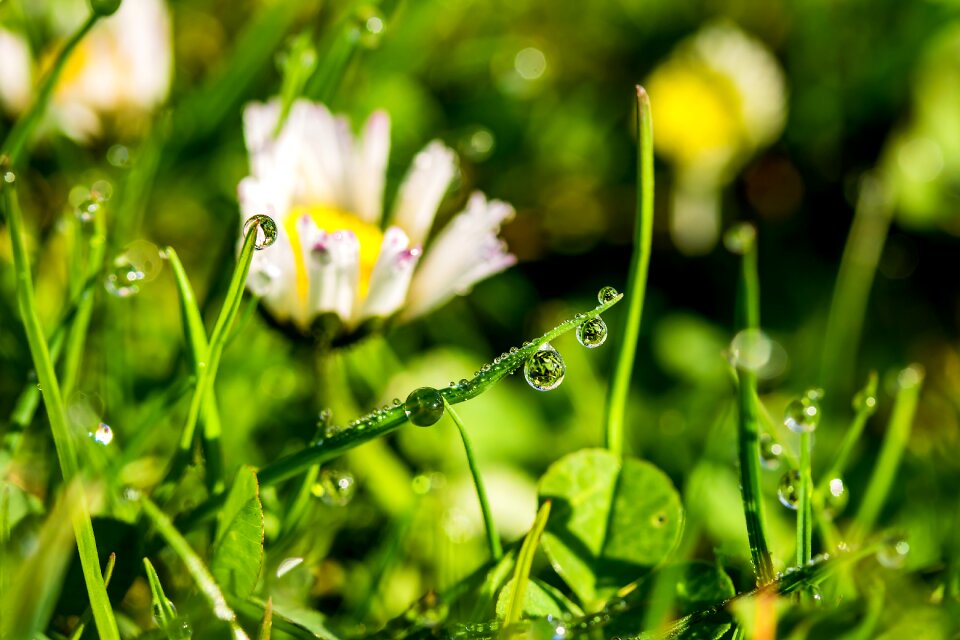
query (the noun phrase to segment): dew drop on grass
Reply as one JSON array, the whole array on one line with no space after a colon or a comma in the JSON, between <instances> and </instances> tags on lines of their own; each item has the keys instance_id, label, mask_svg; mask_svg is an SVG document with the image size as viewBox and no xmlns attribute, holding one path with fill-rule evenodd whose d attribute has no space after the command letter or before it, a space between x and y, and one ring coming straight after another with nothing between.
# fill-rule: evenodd
<instances>
[{"instance_id":1,"label":"dew drop on grass","mask_svg":"<svg viewBox=\"0 0 960 640\"><path fill-rule=\"evenodd\" d=\"M140 270L125 256L121 255L115 259L105 278L104 285L108 293L118 298L128 298L140 292L140 283L144 278L144 273Z\"/></svg>"},{"instance_id":2,"label":"dew drop on grass","mask_svg":"<svg viewBox=\"0 0 960 640\"><path fill-rule=\"evenodd\" d=\"M603 320L599 317L595 317L577 326L576 335L580 344L588 348L595 348L601 346L606 340L608 333L607 327Z\"/></svg>"},{"instance_id":3,"label":"dew drop on grass","mask_svg":"<svg viewBox=\"0 0 960 640\"><path fill-rule=\"evenodd\" d=\"M113 439L113 432L110 426L105 423L101 422L96 430L89 435L98 443L105 446L111 443Z\"/></svg>"},{"instance_id":4,"label":"dew drop on grass","mask_svg":"<svg viewBox=\"0 0 960 640\"><path fill-rule=\"evenodd\" d=\"M433 425L443 416L444 410L443 398L437 389L430 387L421 387L411 392L403 404L405 414L411 423L417 426L425 427Z\"/></svg>"},{"instance_id":5,"label":"dew drop on grass","mask_svg":"<svg viewBox=\"0 0 960 640\"><path fill-rule=\"evenodd\" d=\"M314 496L319 498L326 504L332 506L346 506L352 500L356 489L354 477L348 472L340 470L332 470L326 469L321 472L320 478L314 484L311 490Z\"/></svg>"},{"instance_id":6,"label":"dew drop on grass","mask_svg":"<svg viewBox=\"0 0 960 640\"><path fill-rule=\"evenodd\" d=\"M778 488L778 497L782 505L791 510L797 510L800 497L800 473L796 470L791 470L784 474L780 481Z\"/></svg>"},{"instance_id":7,"label":"dew drop on grass","mask_svg":"<svg viewBox=\"0 0 960 640\"><path fill-rule=\"evenodd\" d=\"M783 453L783 446L777 442L768 434L762 433L759 438L760 461L762 466L769 470L775 470L780 467Z\"/></svg>"},{"instance_id":8,"label":"dew drop on grass","mask_svg":"<svg viewBox=\"0 0 960 640\"><path fill-rule=\"evenodd\" d=\"M823 509L825 515L832 518L841 513L846 506L849 500L849 493L844 482L841 478L832 478L827 485L827 491L824 496Z\"/></svg>"},{"instance_id":9,"label":"dew drop on grass","mask_svg":"<svg viewBox=\"0 0 960 640\"><path fill-rule=\"evenodd\" d=\"M723 238L723 242L726 249L732 253L738 255L744 255L750 251L756 242L756 228L751 223L739 223L729 228Z\"/></svg>"},{"instance_id":10,"label":"dew drop on grass","mask_svg":"<svg viewBox=\"0 0 960 640\"><path fill-rule=\"evenodd\" d=\"M820 409L819 402L824 395L821 389L808 389L802 396L793 400L787 405L784 415L784 425L791 430L798 433L808 433L815 430L820 418Z\"/></svg>"},{"instance_id":11,"label":"dew drop on grass","mask_svg":"<svg viewBox=\"0 0 960 640\"><path fill-rule=\"evenodd\" d=\"M374 49L378 47L382 38L386 25L385 18L375 5L366 5L359 8L356 13L355 17L358 41L364 47L370 49Z\"/></svg>"},{"instance_id":12,"label":"dew drop on grass","mask_svg":"<svg viewBox=\"0 0 960 640\"><path fill-rule=\"evenodd\" d=\"M91 199L86 199L77 206L76 211L76 217L81 223L86 224L93 222L98 215L101 209L101 205L97 200Z\"/></svg>"},{"instance_id":13,"label":"dew drop on grass","mask_svg":"<svg viewBox=\"0 0 960 640\"><path fill-rule=\"evenodd\" d=\"M249 217L243 226L243 232L244 238L256 226L256 240L254 245L256 250L261 250L271 245L276 241L278 234L277 226L273 219L266 215L259 214Z\"/></svg>"},{"instance_id":14,"label":"dew drop on grass","mask_svg":"<svg viewBox=\"0 0 960 640\"><path fill-rule=\"evenodd\" d=\"M12 184L16 182L16 174L12 171L4 171L3 174L3 182L7 184Z\"/></svg>"},{"instance_id":15,"label":"dew drop on grass","mask_svg":"<svg viewBox=\"0 0 960 640\"><path fill-rule=\"evenodd\" d=\"M876 411L877 402L877 398L875 394L869 393L869 390L865 388L860 390L854 397L852 403L852 407L856 412L871 415Z\"/></svg>"},{"instance_id":16,"label":"dew drop on grass","mask_svg":"<svg viewBox=\"0 0 960 640\"><path fill-rule=\"evenodd\" d=\"M565 373L565 366L562 356L549 343L545 343L527 359L524 365L524 377L530 386L540 391L549 391L555 389L562 383Z\"/></svg>"},{"instance_id":17,"label":"dew drop on grass","mask_svg":"<svg viewBox=\"0 0 960 640\"><path fill-rule=\"evenodd\" d=\"M605 286L599 290L598 295L598 300L600 304L605 304L615 299L618 294L617 290L611 286Z\"/></svg>"},{"instance_id":18,"label":"dew drop on grass","mask_svg":"<svg viewBox=\"0 0 960 640\"><path fill-rule=\"evenodd\" d=\"M881 565L889 569L900 569L905 565L910 549L909 543L900 535L890 535L885 538L882 545L876 554L876 558Z\"/></svg>"}]
</instances>

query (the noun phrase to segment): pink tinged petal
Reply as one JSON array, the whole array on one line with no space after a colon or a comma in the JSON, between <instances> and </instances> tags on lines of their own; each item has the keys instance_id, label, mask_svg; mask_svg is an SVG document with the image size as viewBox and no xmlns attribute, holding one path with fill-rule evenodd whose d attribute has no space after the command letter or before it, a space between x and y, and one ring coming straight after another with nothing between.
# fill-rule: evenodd
<instances>
[{"instance_id":1,"label":"pink tinged petal","mask_svg":"<svg viewBox=\"0 0 960 640\"><path fill-rule=\"evenodd\" d=\"M422 252L419 247L410 248L409 239L404 231L397 227L389 227L385 232L381 250L372 271L369 291L360 313L359 321L372 317L388 317L400 309L405 300L413 274Z\"/></svg>"},{"instance_id":2,"label":"pink tinged petal","mask_svg":"<svg viewBox=\"0 0 960 640\"><path fill-rule=\"evenodd\" d=\"M263 304L277 320L284 321L294 318L298 311L298 306L295 288L296 276L295 258L290 237L281 225L278 229L278 237L274 244L262 251L255 251L247 281L247 288L255 295L261 297ZM242 243L242 236L238 243L238 250Z\"/></svg>"},{"instance_id":3,"label":"pink tinged petal","mask_svg":"<svg viewBox=\"0 0 960 640\"><path fill-rule=\"evenodd\" d=\"M344 323L350 324L356 299L359 276L359 241L352 231L338 231L328 233L318 230L318 235L314 236L312 242L307 263L307 270L309 281L308 307L310 312L310 319L320 314L330 312L336 313Z\"/></svg>"},{"instance_id":4,"label":"pink tinged petal","mask_svg":"<svg viewBox=\"0 0 960 640\"><path fill-rule=\"evenodd\" d=\"M400 187L395 203L393 223L403 228L408 234L412 243L422 244L428 235L439 206L454 176L456 168L456 160L454 152L438 141L433 141L415 157L412 166Z\"/></svg>"},{"instance_id":5,"label":"pink tinged petal","mask_svg":"<svg viewBox=\"0 0 960 640\"><path fill-rule=\"evenodd\" d=\"M512 206L500 201L487 201L482 193L477 192L471 196L466 209L455 217L430 246L413 280L403 316L406 319L423 314L441 305L454 296L466 293L476 283L515 264L516 258L508 252L504 242L497 236L501 223L513 216Z\"/></svg>"},{"instance_id":6,"label":"pink tinged petal","mask_svg":"<svg viewBox=\"0 0 960 640\"><path fill-rule=\"evenodd\" d=\"M353 162L348 186L352 195L352 211L365 221L372 224L380 224L383 211L383 196L390 145L390 120L386 112L376 111L369 117L359 140L354 150Z\"/></svg>"}]
</instances>

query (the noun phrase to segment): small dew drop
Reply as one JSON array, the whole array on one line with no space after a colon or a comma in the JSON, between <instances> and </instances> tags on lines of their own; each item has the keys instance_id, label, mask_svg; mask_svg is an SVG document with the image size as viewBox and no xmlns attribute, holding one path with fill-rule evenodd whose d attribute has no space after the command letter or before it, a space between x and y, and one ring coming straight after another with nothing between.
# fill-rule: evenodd
<instances>
[{"instance_id":1,"label":"small dew drop","mask_svg":"<svg viewBox=\"0 0 960 640\"><path fill-rule=\"evenodd\" d=\"M102 205L97 201L92 199L87 199L79 204L76 209L76 216L79 221L84 224L91 223L99 214Z\"/></svg>"},{"instance_id":2,"label":"small dew drop","mask_svg":"<svg viewBox=\"0 0 960 640\"><path fill-rule=\"evenodd\" d=\"M96 431L91 434L95 442L105 446L111 443L113 439L113 432L110 426L101 422Z\"/></svg>"},{"instance_id":3,"label":"small dew drop","mask_svg":"<svg viewBox=\"0 0 960 640\"><path fill-rule=\"evenodd\" d=\"M889 569L900 569L905 565L907 557L910 551L910 545L901 535L890 535L885 538L882 545L876 554L876 558L881 565Z\"/></svg>"},{"instance_id":4,"label":"small dew drop","mask_svg":"<svg viewBox=\"0 0 960 640\"><path fill-rule=\"evenodd\" d=\"M421 387L410 393L403 405L405 414L411 423L417 426L426 427L435 424L444 415L444 406L443 397L437 389L430 387Z\"/></svg>"},{"instance_id":5,"label":"small dew drop","mask_svg":"<svg viewBox=\"0 0 960 640\"><path fill-rule=\"evenodd\" d=\"M618 293L614 287L610 286L605 286L599 290L597 297L600 304L605 304L612 301L617 297Z\"/></svg>"},{"instance_id":6,"label":"small dew drop","mask_svg":"<svg viewBox=\"0 0 960 640\"><path fill-rule=\"evenodd\" d=\"M749 223L738 223L728 229L723 238L723 242L726 249L732 253L738 255L744 255L750 251L755 244L757 232L755 226Z\"/></svg>"},{"instance_id":7,"label":"small dew drop","mask_svg":"<svg viewBox=\"0 0 960 640\"><path fill-rule=\"evenodd\" d=\"M832 478L827 485L828 489L824 497L823 510L825 515L832 518L841 513L849 501L849 493L844 482L841 478Z\"/></svg>"},{"instance_id":8,"label":"small dew drop","mask_svg":"<svg viewBox=\"0 0 960 640\"><path fill-rule=\"evenodd\" d=\"M760 461L762 466L769 470L775 470L780 467L783 453L783 446L772 438L769 434L764 433L759 436Z\"/></svg>"},{"instance_id":9,"label":"small dew drop","mask_svg":"<svg viewBox=\"0 0 960 640\"><path fill-rule=\"evenodd\" d=\"M565 364L561 355L549 343L545 343L527 359L524 365L524 377L530 386L540 391L549 391L555 389L562 383L565 373Z\"/></svg>"},{"instance_id":10,"label":"small dew drop","mask_svg":"<svg viewBox=\"0 0 960 640\"><path fill-rule=\"evenodd\" d=\"M784 425L791 430L798 433L808 433L814 431L819 423L820 415L819 401L823 395L822 389L808 389L802 396L793 400L787 405L784 415Z\"/></svg>"},{"instance_id":11,"label":"small dew drop","mask_svg":"<svg viewBox=\"0 0 960 640\"><path fill-rule=\"evenodd\" d=\"M320 477L311 490L314 496L318 497L326 504L332 506L346 506L352 500L356 489L354 477L346 471L325 469L321 473Z\"/></svg>"},{"instance_id":12,"label":"small dew drop","mask_svg":"<svg viewBox=\"0 0 960 640\"><path fill-rule=\"evenodd\" d=\"M256 250L261 250L271 245L276 241L278 234L277 226L273 219L260 213L249 218L245 223L243 229L244 238L256 227L256 240L254 245Z\"/></svg>"},{"instance_id":13,"label":"small dew drop","mask_svg":"<svg viewBox=\"0 0 960 640\"><path fill-rule=\"evenodd\" d=\"M607 327L603 320L598 316L587 321L581 324L577 327L576 335L580 344L588 348L595 348L601 346L607 338L608 332Z\"/></svg>"},{"instance_id":14,"label":"small dew drop","mask_svg":"<svg viewBox=\"0 0 960 640\"><path fill-rule=\"evenodd\" d=\"M791 470L784 474L780 481L778 488L778 497L782 505L789 509L794 510L798 509L800 489L800 473L796 470Z\"/></svg>"},{"instance_id":15,"label":"small dew drop","mask_svg":"<svg viewBox=\"0 0 960 640\"><path fill-rule=\"evenodd\" d=\"M104 283L105 288L109 294L119 298L128 298L140 292L140 283L144 278L144 273L131 263L127 256L121 255L114 260L113 265L106 276Z\"/></svg>"},{"instance_id":16,"label":"small dew drop","mask_svg":"<svg viewBox=\"0 0 960 640\"><path fill-rule=\"evenodd\" d=\"M866 388L861 390L853 397L852 406L855 411L869 416L875 413L877 404L877 397Z\"/></svg>"}]
</instances>

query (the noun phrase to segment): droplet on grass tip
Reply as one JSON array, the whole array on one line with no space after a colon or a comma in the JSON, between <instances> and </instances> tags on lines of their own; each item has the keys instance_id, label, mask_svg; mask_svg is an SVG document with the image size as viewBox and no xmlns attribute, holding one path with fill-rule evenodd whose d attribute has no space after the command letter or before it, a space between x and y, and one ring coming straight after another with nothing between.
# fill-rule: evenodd
<instances>
[{"instance_id":1,"label":"droplet on grass tip","mask_svg":"<svg viewBox=\"0 0 960 640\"><path fill-rule=\"evenodd\" d=\"M727 250L737 255L743 255L749 252L755 244L757 232L755 226L749 223L738 223L729 228L724 235L723 240L724 245Z\"/></svg>"},{"instance_id":2,"label":"droplet on grass tip","mask_svg":"<svg viewBox=\"0 0 960 640\"><path fill-rule=\"evenodd\" d=\"M790 470L782 476L778 488L778 498L783 506L792 510L797 510L800 498L800 473L796 470Z\"/></svg>"},{"instance_id":3,"label":"droplet on grass tip","mask_svg":"<svg viewBox=\"0 0 960 640\"><path fill-rule=\"evenodd\" d=\"M86 199L77 206L76 211L76 218L82 223L86 224L95 220L101 209L101 204L97 200L91 199Z\"/></svg>"},{"instance_id":4,"label":"droplet on grass tip","mask_svg":"<svg viewBox=\"0 0 960 640\"><path fill-rule=\"evenodd\" d=\"M545 343L527 359L524 365L524 377L530 386L540 391L549 391L555 389L562 383L565 373L565 364L561 355L549 343Z\"/></svg>"},{"instance_id":5,"label":"droplet on grass tip","mask_svg":"<svg viewBox=\"0 0 960 640\"><path fill-rule=\"evenodd\" d=\"M886 537L876 554L876 558L881 565L889 569L900 569L906 564L906 560L910 550L910 546L903 536L894 534Z\"/></svg>"},{"instance_id":6,"label":"droplet on grass tip","mask_svg":"<svg viewBox=\"0 0 960 640\"><path fill-rule=\"evenodd\" d=\"M318 497L326 504L332 506L346 506L352 500L356 489L354 477L350 473L345 471L324 469L321 473L320 477L311 490L314 496Z\"/></svg>"},{"instance_id":7,"label":"droplet on grass tip","mask_svg":"<svg viewBox=\"0 0 960 640\"><path fill-rule=\"evenodd\" d=\"M599 290L598 295L598 300L600 304L605 304L612 301L617 297L618 293L614 287L610 286L605 286Z\"/></svg>"},{"instance_id":8,"label":"droplet on grass tip","mask_svg":"<svg viewBox=\"0 0 960 640\"><path fill-rule=\"evenodd\" d=\"M595 317L577 326L576 335L580 344L588 348L595 348L601 346L606 340L608 333L607 327L604 321L599 317Z\"/></svg>"},{"instance_id":9,"label":"droplet on grass tip","mask_svg":"<svg viewBox=\"0 0 960 640\"><path fill-rule=\"evenodd\" d=\"M783 453L783 446L772 438L769 434L762 433L759 438L760 461L762 466L769 470L775 470L780 467Z\"/></svg>"},{"instance_id":10,"label":"droplet on grass tip","mask_svg":"<svg viewBox=\"0 0 960 640\"><path fill-rule=\"evenodd\" d=\"M260 214L249 217L243 226L243 234L245 238L255 227L256 231L255 250L261 250L270 246L276 241L278 234L278 228L272 217Z\"/></svg>"},{"instance_id":11,"label":"droplet on grass tip","mask_svg":"<svg viewBox=\"0 0 960 640\"><path fill-rule=\"evenodd\" d=\"M113 432L110 426L105 423L101 422L96 430L89 434L93 439L97 443L105 446L111 443L113 439Z\"/></svg>"},{"instance_id":12,"label":"droplet on grass tip","mask_svg":"<svg viewBox=\"0 0 960 640\"><path fill-rule=\"evenodd\" d=\"M403 405L405 414L411 423L417 426L425 427L433 425L443 416L444 410L443 398L437 389L430 387L421 387L410 393Z\"/></svg>"},{"instance_id":13,"label":"droplet on grass tip","mask_svg":"<svg viewBox=\"0 0 960 640\"><path fill-rule=\"evenodd\" d=\"M830 480L827 486L827 491L823 498L823 510L825 515L832 518L841 513L849 501L849 493L843 480L838 477Z\"/></svg>"},{"instance_id":14,"label":"droplet on grass tip","mask_svg":"<svg viewBox=\"0 0 960 640\"><path fill-rule=\"evenodd\" d=\"M784 415L784 426L797 433L808 433L815 430L819 422L821 412L819 402L823 395L822 389L808 389L802 396L793 400L787 405Z\"/></svg>"},{"instance_id":15,"label":"droplet on grass tip","mask_svg":"<svg viewBox=\"0 0 960 640\"><path fill-rule=\"evenodd\" d=\"M378 47L383 36L386 26L386 22L384 16L375 5L366 5L360 7L355 14L354 18L356 23L358 41L364 47L370 49L374 49Z\"/></svg>"},{"instance_id":16,"label":"droplet on grass tip","mask_svg":"<svg viewBox=\"0 0 960 640\"><path fill-rule=\"evenodd\" d=\"M104 285L107 292L116 297L127 298L137 294L140 290L140 283L144 278L144 273L131 263L126 256L121 255L116 258L104 281Z\"/></svg>"}]
</instances>

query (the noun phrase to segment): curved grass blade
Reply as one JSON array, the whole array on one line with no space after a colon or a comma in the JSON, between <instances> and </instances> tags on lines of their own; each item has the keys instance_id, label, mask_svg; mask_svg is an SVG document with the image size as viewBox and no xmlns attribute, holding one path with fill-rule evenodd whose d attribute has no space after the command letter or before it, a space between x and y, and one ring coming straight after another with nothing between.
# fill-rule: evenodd
<instances>
[{"instance_id":1,"label":"curved grass blade","mask_svg":"<svg viewBox=\"0 0 960 640\"><path fill-rule=\"evenodd\" d=\"M231 628L235 638L248 640L248 636L238 624L236 614L228 604L220 588L199 556L175 527L169 518L147 496L141 496L141 504L145 515L154 525L160 535L180 558L210 606L215 617L227 623Z\"/></svg>"},{"instance_id":2,"label":"curved grass blade","mask_svg":"<svg viewBox=\"0 0 960 640\"><path fill-rule=\"evenodd\" d=\"M522 545L517 558L512 581L513 589L507 605L503 622L504 628L519 621L523 614L529 579L535 552L547 523L550 513L551 501L547 500L543 503L538 512L535 520Z\"/></svg>"},{"instance_id":3,"label":"curved grass blade","mask_svg":"<svg viewBox=\"0 0 960 640\"><path fill-rule=\"evenodd\" d=\"M92 611L88 606L82 615L76 627L69 637L70 640L80 640L84 632L92 617ZM109 587L110 581L112 577L116 562L116 552L110 554L103 573L103 580L105 588Z\"/></svg>"},{"instance_id":4,"label":"curved grass blade","mask_svg":"<svg viewBox=\"0 0 960 640\"><path fill-rule=\"evenodd\" d=\"M647 282L652 242L654 192L653 141L652 117L649 97L643 87L637 85L637 118L638 134L637 157L637 195L634 246L627 285L628 309L616 363L607 398L607 409L605 425L605 446L617 455L623 455L625 412L631 377L634 364Z\"/></svg>"},{"instance_id":5,"label":"curved grass blade","mask_svg":"<svg viewBox=\"0 0 960 640\"><path fill-rule=\"evenodd\" d=\"M78 456L69 432L60 389L48 347L37 312L36 301L25 240L23 221L15 189L16 175L7 170L0 177L0 194L9 226L17 285L17 297L30 350L38 376L64 481L68 484L80 475ZM103 639L116 640L119 636L112 609L103 583L95 538L85 496L80 492L75 513L72 519L85 582L98 631Z\"/></svg>"},{"instance_id":6,"label":"curved grass blade","mask_svg":"<svg viewBox=\"0 0 960 640\"><path fill-rule=\"evenodd\" d=\"M391 432L408 422L403 406L373 411L353 421L347 427L297 452L284 457L260 469L257 474L262 487L275 484L305 471L314 465L334 459L347 451ZM623 294L619 294L611 300L561 323L538 338L504 354L474 377L459 384L439 390L445 401L451 405L473 399L504 378L523 366L524 362L543 345L570 331L605 312L623 298ZM211 498L191 511L178 516L178 523L186 530L208 518L223 504L223 495Z\"/></svg>"},{"instance_id":7,"label":"curved grass blade","mask_svg":"<svg viewBox=\"0 0 960 640\"><path fill-rule=\"evenodd\" d=\"M491 558L495 561L499 560L503 554L499 536L493 518L482 477L465 427L460 417L445 398L444 405L445 412L455 424L460 434L481 509Z\"/></svg>"}]
</instances>

